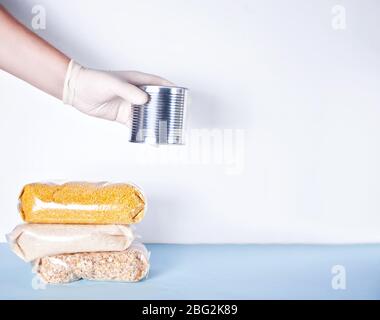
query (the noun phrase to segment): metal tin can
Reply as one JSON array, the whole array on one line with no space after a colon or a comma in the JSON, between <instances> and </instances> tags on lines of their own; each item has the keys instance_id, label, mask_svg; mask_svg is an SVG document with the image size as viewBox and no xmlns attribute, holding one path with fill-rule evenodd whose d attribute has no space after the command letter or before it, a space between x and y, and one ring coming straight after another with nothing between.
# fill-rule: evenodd
<instances>
[{"instance_id":1,"label":"metal tin can","mask_svg":"<svg viewBox=\"0 0 380 320\"><path fill-rule=\"evenodd\" d=\"M173 145L184 144L186 108L188 97L188 89L181 87L147 85L139 87L148 93L149 99L147 103L143 105L136 105L132 106L132 122L130 142L139 143L148 143L158 145L164 145L168 144Z\"/></svg>"}]
</instances>

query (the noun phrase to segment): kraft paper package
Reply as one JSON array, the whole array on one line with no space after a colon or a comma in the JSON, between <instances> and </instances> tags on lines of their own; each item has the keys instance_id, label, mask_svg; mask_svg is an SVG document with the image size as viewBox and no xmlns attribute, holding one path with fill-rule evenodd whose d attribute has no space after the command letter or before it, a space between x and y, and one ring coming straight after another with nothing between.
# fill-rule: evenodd
<instances>
[{"instance_id":1,"label":"kraft paper package","mask_svg":"<svg viewBox=\"0 0 380 320\"><path fill-rule=\"evenodd\" d=\"M147 276L149 269L149 254L145 246L140 243L134 243L125 251L77 253L56 255L41 258L34 261L33 271L38 274L41 280L46 283L57 284L66 283L82 279L104 281L112 281L135 282L139 281Z\"/></svg>"},{"instance_id":2,"label":"kraft paper package","mask_svg":"<svg viewBox=\"0 0 380 320\"><path fill-rule=\"evenodd\" d=\"M126 225L96 225L62 224L21 224L14 229L7 237L9 243L12 250L21 258L25 261L29 261L46 256L66 253L87 252L121 251L127 249L131 244L135 237L132 228Z\"/></svg>"},{"instance_id":3,"label":"kraft paper package","mask_svg":"<svg viewBox=\"0 0 380 320\"><path fill-rule=\"evenodd\" d=\"M141 190L134 185L125 183L113 183L101 182L97 183L85 182L68 182L59 184L53 183L34 183L26 185L23 189L19 197L19 209L21 216L25 222L32 223L85 224L132 224L141 221L146 211L146 200Z\"/></svg>"}]
</instances>

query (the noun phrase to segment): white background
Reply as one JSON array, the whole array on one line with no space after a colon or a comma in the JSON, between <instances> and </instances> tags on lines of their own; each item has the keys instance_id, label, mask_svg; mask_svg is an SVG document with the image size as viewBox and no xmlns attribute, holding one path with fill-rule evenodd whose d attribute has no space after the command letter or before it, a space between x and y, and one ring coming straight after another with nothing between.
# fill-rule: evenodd
<instances>
[{"instance_id":1,"label":"white background","mask_svg":"<svg viewBox=\"0 0 380 320\"><path fill-rule=\"evenodd\" d=\"M228 174L223 163L143 164L137 156L149 146L128 144L128 130L121 125L85 116L80 113L4 72L0 72L0 135L1 139L0 214L0 237L11 230L20 220L16 208L18 194L23 185L29 182L52 179L132 181L143 187L148 197L149 209L144 221L137 226L146 242L353 242L380 241L380 143L380 82L379 1L243 0L231 1L177 0L101 1L5 0L1 2L19 19L30 27L33 5L42 4L47 10L47 29L37 33L85 66L104 69L133 69L159 74L191 89L190 128L245 129L244 168L240 173ZM334 5L343 5L346 10L346 30L335 30L332 26ZM153 149L156 156L165 149Z\"/></svg>"}]
</instances>

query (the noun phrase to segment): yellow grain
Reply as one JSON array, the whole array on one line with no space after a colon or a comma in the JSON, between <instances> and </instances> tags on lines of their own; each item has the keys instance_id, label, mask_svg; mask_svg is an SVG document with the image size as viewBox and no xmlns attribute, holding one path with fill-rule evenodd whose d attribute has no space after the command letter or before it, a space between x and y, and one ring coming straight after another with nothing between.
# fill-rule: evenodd
<instances>
[{"instance_id":1,"label":"yellow grain","mask_svg":"<svg viewBox=\"0 0 380 320\"><path fill-rule=\"evenodd\" d=\"M139 222L143 218L145 211L145 200L141 192L133 185L122 183L116 184L112 184L81 182L70 182L63 184L57 184L35 183L29 184L24 187L21 193L19 206L21 215L24 221L31 223L51 223L74 224L130 224Z\"/></svg>"}]
</instances>

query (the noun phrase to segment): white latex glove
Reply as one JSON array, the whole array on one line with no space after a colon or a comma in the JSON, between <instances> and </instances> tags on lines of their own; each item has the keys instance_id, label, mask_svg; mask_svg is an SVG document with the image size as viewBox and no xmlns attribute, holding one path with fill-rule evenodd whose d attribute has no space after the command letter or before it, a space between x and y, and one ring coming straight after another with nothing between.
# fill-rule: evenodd
<instances>
[{"instance_id":1,"label":"white latex glove","mask_svg":"<svg viewBox=\"0 0 380 320\"><path fill-rule=\"evenodd\" d=\"M158 76L135 71L115 71L111 72L89 69L85 68L71 60L69 64L65 79L63 94L63 102L74 107L85 114L105 119L119 122L125 124L129 124L131 108L132 105L142 105L148 101L148 95L136 86L141 85L165 85L169 86L174 84Z\"/></svg>"}]
</instances>

